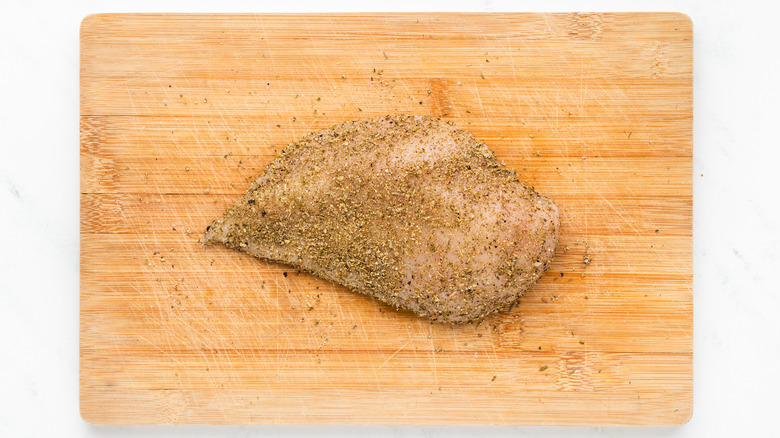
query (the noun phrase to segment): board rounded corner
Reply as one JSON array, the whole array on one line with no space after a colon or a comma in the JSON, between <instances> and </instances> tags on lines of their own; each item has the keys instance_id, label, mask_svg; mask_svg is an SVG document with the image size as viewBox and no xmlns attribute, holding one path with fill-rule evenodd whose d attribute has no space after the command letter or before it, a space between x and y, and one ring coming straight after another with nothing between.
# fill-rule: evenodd
<instances>
[{"instance_id":1,"label":"board rounded corner","mask_svg":"<svg viewBox=\"0 0 780 438\"><path fill-rule=\"evenodd\" d=\"M105 21L106 17L113 14L105 13L91 13L86 15L81 19L79 28L80 30L80 37L83 38L85 33L91 31L97 24Z\"/></svg>"}]
</instances>

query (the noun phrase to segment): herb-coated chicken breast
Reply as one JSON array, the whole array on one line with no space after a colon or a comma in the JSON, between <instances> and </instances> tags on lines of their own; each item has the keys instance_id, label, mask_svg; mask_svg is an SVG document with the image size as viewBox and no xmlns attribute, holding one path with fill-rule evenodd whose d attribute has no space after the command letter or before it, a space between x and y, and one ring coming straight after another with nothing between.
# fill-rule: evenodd
<instances>
[{"instance_id":1,"label":"herb-coated chicken breast","mask_svg":"<svg viewBox=\"0 0 780 438\"><path fill-rule=\"evenodd\" d=\"M222 243L257 257L289 264L419 315L446 322L459 323L475 321L511 305L544 274L552 259L558 238L559 218L555 203L518 181L514 171L501 166L490 149L464 130L442 120L413 116L391 116L346 122L309 134L288 146L259 176L245 195L206 231L205 243Z\"/></svg>"}]
</instances>

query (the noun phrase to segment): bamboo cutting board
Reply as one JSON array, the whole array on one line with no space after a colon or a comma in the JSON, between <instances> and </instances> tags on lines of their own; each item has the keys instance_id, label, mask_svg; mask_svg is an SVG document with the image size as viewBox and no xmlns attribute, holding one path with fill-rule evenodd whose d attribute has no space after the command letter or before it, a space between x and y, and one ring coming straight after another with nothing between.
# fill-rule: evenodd
<instances>
[{"instance_id":1,"label":"bamboo cutting board","mask_svg":"<svg viewBox=\"0 0 780 438\"><path fill-rule=\"evenodd\" d=\"M103 424L164 423L283 423L669 425L685 423L692 412L692 26L687 16L670 13L625 13L617 14L362 14L336 15L92 15L83 20L81 35L81 260L80 401L84 420ZM555 200L562 214L561 240L552 268L515 308L476 325L454 326L430 323L284 265L260 261L238 252L199 243L205 228L246 190L249 184L285 145L310 131L343 121L399 113L440 116L472 131L527 183Z\"/></svg>"}]
</instances>

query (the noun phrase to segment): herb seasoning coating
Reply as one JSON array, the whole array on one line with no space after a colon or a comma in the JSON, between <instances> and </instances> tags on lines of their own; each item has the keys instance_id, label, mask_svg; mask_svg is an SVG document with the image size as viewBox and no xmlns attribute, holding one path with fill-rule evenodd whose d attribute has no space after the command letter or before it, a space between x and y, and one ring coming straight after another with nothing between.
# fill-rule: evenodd
<instances>
[{"instance_id":1,"label":"herb seasoning coating","mask_svg":"<svg viewBox=\"0 0 780 438\"><path fill-rule=\"evenodd\" d=\"M449 122L417 116L389 116L381 118L346 122L309 134L288 146L253 183L247 194L206 230L205 243L221 243L260 258L289 264L373 297L391 305L436 320L453 323L478 321L490 314L509 307L547 271L557 244L559 223L558 210L552 201L519 182L514 171L501 166L487 145Z\"/></svg>"}]
</instances>

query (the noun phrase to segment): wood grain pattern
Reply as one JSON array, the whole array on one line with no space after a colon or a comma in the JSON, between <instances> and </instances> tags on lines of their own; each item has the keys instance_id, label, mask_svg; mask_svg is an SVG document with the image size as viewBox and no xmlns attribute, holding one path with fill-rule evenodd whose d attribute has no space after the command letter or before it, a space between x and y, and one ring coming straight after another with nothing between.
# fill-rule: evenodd
<instances>
[{"instance_id":1,"label":"wood grain pattern","mask_svg":"<svg viewBox=\"0 0 780 438\"><path fill-rule=\"evenodd\" d=\"M671 425L686 422L692 411L692 27L686 15L666 13L613 14L98 15L86 17L81 30L81 272L80 401L86 421L108 424L161 423L289 423ZM249 183L286 144L310 131L342 121L400 113L440 116L472 131L526 182L554 199L562 212L561 242L552 268L513 310L476 325L453 326L433 324L283 265L264 262L221 247L204 247L199 241L206 226L248 188Z\"/></svg>"}]
</instances>

